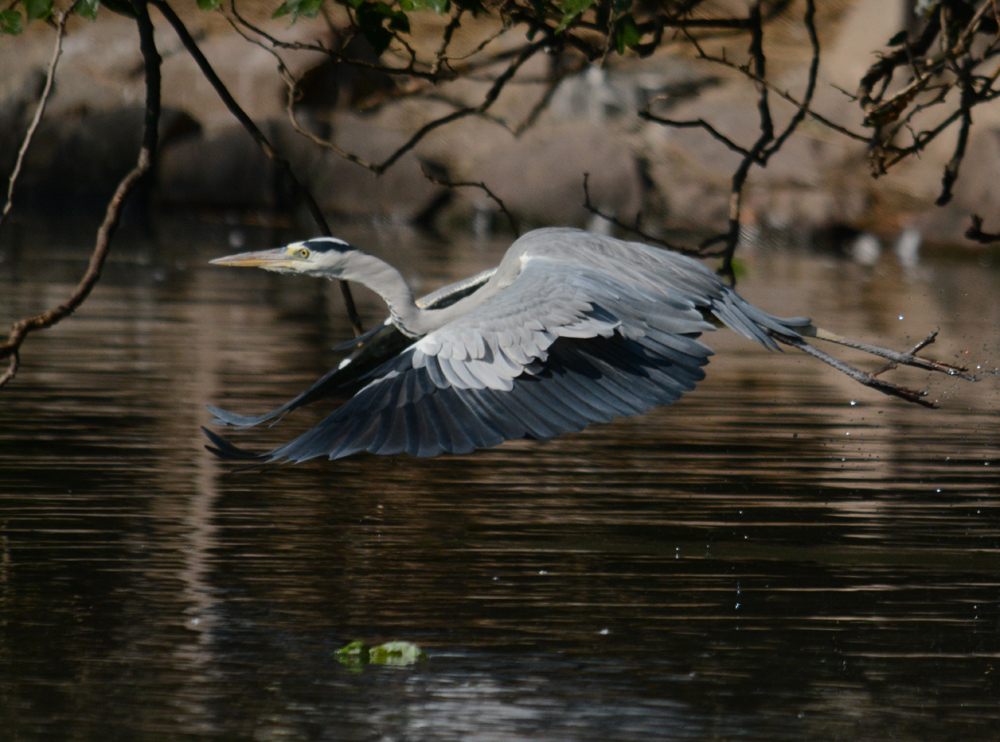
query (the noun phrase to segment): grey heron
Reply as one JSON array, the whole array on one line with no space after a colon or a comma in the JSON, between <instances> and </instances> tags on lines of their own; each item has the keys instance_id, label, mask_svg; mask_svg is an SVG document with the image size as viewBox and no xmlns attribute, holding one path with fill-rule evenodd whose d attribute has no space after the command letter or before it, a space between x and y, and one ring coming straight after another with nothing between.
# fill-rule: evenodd
<instances>
[{"instance_id":1,"label":"grey heron","mask_svg":"<svg viewBox=\"0 0 1000 742\"><path fill-rule=\"evenodd\" d=\"M712 350L698 338L722 324L774 351L782 344L801 349L876 390L929 406L922 393L893 384L841 362L805 342L807 337L851 346L900 364L965 376L965 369L917 357L915 352L933 340L933 335L911 351L899 352L843 338L815 327L808 318L777 318L750 304L701 263L677 253L575 229L549 228L529 232L515 241L497 267L417 300L397 269L333 236L314 238L280 248L238 254L210 261L218 265L260 267L273 272L355 281L380 294L391 315L378 327L339 347L354 351L309 389L270 413L254 417L209 407L218 423L242 428L268 421L310 402L327 397L350 398L310 431L264 454L247 453L205 428L213 452L224 459L270 462L344 457L359 452L434 456L444 452L466 453L517 438L544 439L672 403L700 381Z\"/></svg>"}]
</instances>

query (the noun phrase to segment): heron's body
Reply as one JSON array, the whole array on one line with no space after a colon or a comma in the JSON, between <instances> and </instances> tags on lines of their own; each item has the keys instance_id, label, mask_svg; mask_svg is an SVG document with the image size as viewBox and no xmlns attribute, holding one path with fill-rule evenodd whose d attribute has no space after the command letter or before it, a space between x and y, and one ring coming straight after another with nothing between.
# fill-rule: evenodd
<instances>
[{"instance_id":1,"label":"heron's body","mask_svg":"<svg viewBox=\"0 0 1000 742\"><path fill-rule=\"evenodd\" d=\"M266 416L246 417L212 408L220 422L245 428L320 398L348 394L354 395L321 423L289 443L260 456L248 455L209 432L217 454L227 458L301 461L320 456L336 459L362 451L432 456L445 452L465 453L516 438L543 439L672 403L701 380L711 349L697 339L720 323L774 350L777 341L803 347L802 335L816 332L807 318L779 319L749 304L700 263L675 253L574 229L541 229L521 237L508 250L498 268L416 301L401 275L389 265L335 238L318 238L279 249L222 258L212 262L360 282L379 293L389 306L390 319L358 340L355 352L307 391Z\"/></svg>"}]
</instances>

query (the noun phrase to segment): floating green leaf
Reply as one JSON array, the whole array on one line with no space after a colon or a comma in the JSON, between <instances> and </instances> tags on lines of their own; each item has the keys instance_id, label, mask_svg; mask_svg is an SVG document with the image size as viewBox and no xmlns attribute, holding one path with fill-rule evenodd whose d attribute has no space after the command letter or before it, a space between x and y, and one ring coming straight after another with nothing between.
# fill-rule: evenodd
<instances>
[{"instance_id":1,"label":"floating green leaf","mask_svg":"<svg viewBox=\"0 0 1000 742\"><path fill-rule=\"evenodd\" d=\"M23 32L23 20L21 15L17 10L9 9L0 11L0 33L12 35L17 35Z\"/></svg>"},{"instance_id":2,"label":"floating green leaf","mask_svg":"<svg viewBox=\"0 0 1000 742\"><path fill-rule=\"evenodd\" d=\"M220 6L222 0L197 0L198 7L202 10L214 10Z\"/></svg>"},{"instance_id":3,"label":"floating green leaf","mask_svg":"<svg viewBox=\"0 0 1000 742\"><path fill-rule=\"evenodd\" d=\"M350 665L365 665L369 663L369 648L363 641L355 641L335 651L340 662Z\"/></svg>"},{"instance_id":4,"label":"floating green leaf","mask_svg":"<svg viewBox=\"0 0 1000 742\"><path fill-rule=\"evenodd\" d=\"M371 648L369 654L371 664L398 666L407 666L419 663L426 659L426 655L417 645L403 641L393 641Z\"/></svg>"},{"instance_id":5,"label":"floating green leaf","mask_svg":"<svg viewBox=\"0 0 1000 742\"><path fill-rule=\"evenodd\" d=\"M426 660L426 655L417 645L403 641L394 641L371 647L361 641L355 641L334 652L341 663L356 667L370 664L401 667L413 665Z\"/></svg>"}]
</instances>

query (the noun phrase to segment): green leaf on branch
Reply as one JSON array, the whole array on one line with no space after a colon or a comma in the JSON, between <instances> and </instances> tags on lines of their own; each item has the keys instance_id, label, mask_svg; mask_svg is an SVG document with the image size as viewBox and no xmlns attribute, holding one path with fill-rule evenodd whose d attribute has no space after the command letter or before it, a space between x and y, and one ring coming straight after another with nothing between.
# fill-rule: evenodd
<instances>
[{"instance_id":1,"label":"green leaf on branch","mask_svg":"<svg viewBox=\"0 0 1000 742\"><path fill-rule=\"evenodd\" d=\"M359 29L372 47L376 54L380 55L387 49L393 38L393 31L409 33L410 29L409 19L403 11L396 10L386 3L380 2L361 2L356 9L356 19ZM384 26L388 20L388 29Z\"/></svg>"},{"instance_id":2,"label":"green leaf on branch","mask_svg":"<svg viewBox=\"0 0 1000 742\"><path fill-rule=\"evenodd\" d=\"M52 8L52 0L21 0L24 7L28 22L46 18L51 14Z\"/></svg>"},{"instance_id":3,"label":"green leaf on branch","mask_svg":"<svg viewBox=\"0 0 1000 742\"><path fill-rule=\"evenodd\" d=\"M287 15L292 15L294 21L301 17L315 18L318 14L324 0L285 0L274 13L272 17L276 18Z\"/></svg>"},{"instance_id":4,"label":"green leaf on branch","mask_svg":"<svg viewBox=\"0 0 1000 742\"><path fill-rule=\"evenodd\" d=\"M451 5L450 0L400 0L400 8L404 11L408 12L426 10L428 9L442 15L449 11Z\"/></svg>"},{"instance_id":5,"label":"green leaf on branch","mask_svg":"<svg viewBox=\"0 0 1000 742\"><path fill-rule=\"evenodd\" d=\"M12 35L19 35L23 30L23 20L21 15L17 10L9 9L0 11L0 33Z\"/></svg>"},{"instance_id":6,"label":"green leaf on branch","mask_svg":"<svg viewBox=\"0 0 1000 742\"><path fill-rule=\"evenodd\" d=\"M555 33L559 33L565 29L569 24L588 9L593 6L595 0L564 0L556 5L563 13L563 17L559 24L555 29Z\"/></svg>"},{"instance_id":7,"label":"green leaf on branch","mask_svg":"<svg viewBox=\"0 0 1000 742\"><path fill-rule=\"evenodd\" d=\"M628 14L618 20L615 25L614 41L619 54L623 54L626 48L635 48L641 41L642 35L638 28L632 15Z\"/></svg>"},{"instance_id":8,"label":"green leaf on branch","mask_svg":"<svg viewBox=\"0 0 1000 742\"><path fill-rule=\"evenodd\" d=\"M100 0L80 0L76 7L76 12L82 17L88 20L92 21L96 20L97 9L100 4Z\"/></svg>"}]
</instances>

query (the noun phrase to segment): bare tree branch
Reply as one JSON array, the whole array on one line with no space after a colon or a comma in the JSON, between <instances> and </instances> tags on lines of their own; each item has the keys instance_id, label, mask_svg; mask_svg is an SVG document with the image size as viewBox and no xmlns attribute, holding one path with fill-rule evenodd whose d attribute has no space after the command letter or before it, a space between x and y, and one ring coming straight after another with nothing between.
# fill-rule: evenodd
<instances>
[{"instance_id":1,"label":"bare tree branch","mask_svg":"<svg viewBox=\"0 0 1000 742\"><path fill-rule=\"evenodd\" d=\"M942 190L935 203L939 206L947 204L952 198L952 188L957 178L961 163L964 158L968 141L969 131L972 125L972 118L971 111L975 94L970 77L970 70L964 70L960 80L961 92L961 100L960 104L961 122L954 152L952 157L946 165L942 179Z\"/></svg>"},{"instance_id":2,"label":"bare tree branch","mask_svg":"<svg viewBox=\"0 0 1000 742\"><path fill-rule=\"evenodd\" d=\"M983 244L992 244L1000 241L1000 233L987 233L982 230L983 222L983 218L976 214L971 215L972 224L965 233L965 237Z\"/></svg>"},{"instance_id":3,"label":"bare tree branch","mask_svg":"<svg viewBox=\"0 0 1000 742\"><path fill-rule=\"evenodd\" d=\"M736 143L717 130L709 123L703 119L689 120L678 120L665 118L651 113L648 106L637 114L643 119L675 128L702 128L714 138L736 153L745 156L750 153L747 149ZM650 101L650 106L662 97L658 96Z\"/></svg>"},{"instance_id":4,"label":"bare tree branch","mask_svg":"<svg viewBox=\"0 0 1000 742\"><path fill-rule=\"evenodd\" d=\"M592 203L589 190L589 172L585 172L583 182L584 193L585 197L584 208L591 213L607 221L621 229L637 236L649 243L677 252L694 257L707 257L700 249L692 249L667 241L643 231L641 227L641 213L637 215L633 224L627 224L613 216L604 213Z\"/></svg>"},{"instance_id":5,"label":"bare tree branch","mask_svg":"<svg viewBox=\"0 0 1000 742\"><path fill-rule=\"evenodd\" d=\"M819 68L820 56L820 46L815 24L815 0L806 0L806 8L803 19L810 41L812 53L806 91L801 103L798 105L798 109L781 134L768 145L762 154L761 165L765 166L770 157L781 149L787 139L793 134L808 112L815 91Z\"/></svg>"},{"instance_id":6,"label":"bare tree branch","mask_svg":"<svg viewBox=\"0 0 1000 742\"><path fill-rule=\"evenodd\" d=\"M74 291L63 303L39 315L16 322L8 339L0 348L0 358L10 358L10 366L0 378L0 388L9 382L18 372L20 347L29 333L50 327L71 314L84 302L99 279L104 262L110 250L112 239L117 229L123 207L132 191L151 168L156 152L160 106L160 58L155 46L153 27L148 16L145 0L131 0L136 13L146 77L146 96L143 138L136 165L120 182L107 207L105 217L98 231L95 246L86 272Z\"/></svg>"},{"instance_id":7,"label":"bare tree branch","mask_svg":"<svg viewBox=\"0 0 1000 742\"><path fill-rule=\"evenodd\" d=\"M510 213L501 199L497 196L482 182L460 181L451 181L434 176L422 162L421 169L424 177L432 183L450 188L463 187L473 187L482 190L499 208L508 220L515 235L519 237L521 233L519 224L516 218Z\"/></svg>"},{"instance_id":8,"label":"bare tree branch","mask_svg":"<svg viewBox=\"0 0 1000 742\"><path fill-rule=\"evenodd\" d=\"M334 142L321 138L304 128L295 116L294 105L297 83L282 62L281 66L285 71L285 81L289 88L286 109L291 123L297 132L319 146L326 148L345 159L369 170L377 175L382 175L432 131L454 121L473 115L484 116L522 65L543 48L546 43L545 38L524 46L507 67L495 80L479 105L461 107L451 113L428 122L414 132L411 137L380 163L370 162L337 146Z\"/></svg>"}]
</instances>

